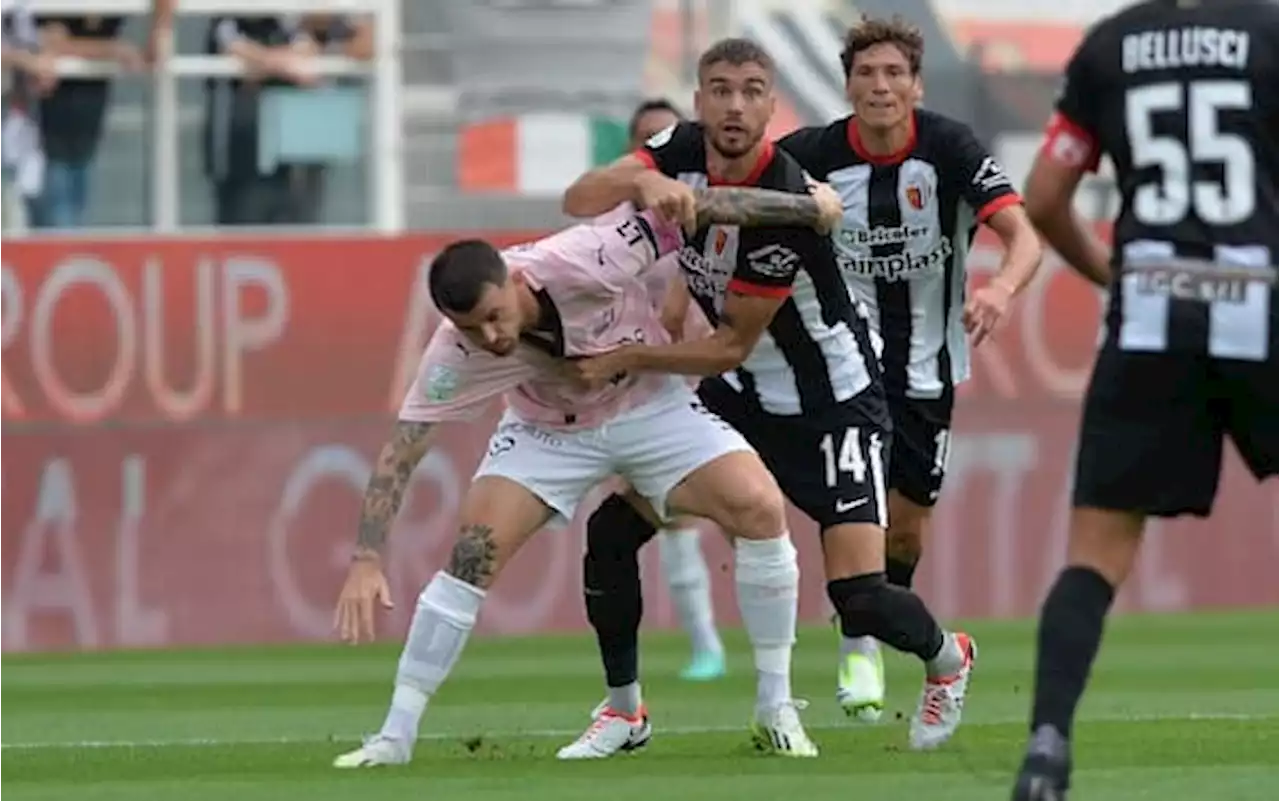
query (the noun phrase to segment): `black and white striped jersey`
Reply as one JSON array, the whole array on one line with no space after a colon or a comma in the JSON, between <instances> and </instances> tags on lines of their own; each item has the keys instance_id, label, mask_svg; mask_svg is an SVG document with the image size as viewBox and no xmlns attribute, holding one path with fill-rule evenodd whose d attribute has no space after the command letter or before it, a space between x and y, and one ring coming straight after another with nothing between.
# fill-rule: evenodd
<instances>
[{"instance_id":1,"label":"black and white striped jersey","mask_svg":"<svg viewBox=\"0 0 1280 801\"><path fill-rule=\"evenodd\" d=\"M747 228L713 225L697 231L680 254L681 266L691 293L713 324L718 322L726 291L787 298L742 366L723 378L745 393L762 412L778 415L817 415L859 394L878 380L878 365L866 318L860 315L841 276L828 238L806 228ZM699 189L715 183L708 175L704 129L699 123L683 122L654 136L637 154L653 168ZM805 173L793 158L769 145L748 179L739 185L795 192L808 192Z\"/></svg>"},{"instance_id":2,"label":"black and white striped jersey","mask_svg":"<svg viewBox=\"0 0 1280 801\"><path fill-rule=\"evenodd\" d=\"M1107 318L1107 338L1122 350L1187 353L1261 362L1275 357L1277 298L1275 283L1277 259L1277 6L1274 0L1223 0L1197 3L1141 2L1094 26L1068 63L1065 84L1048 127L1043 156L1071 166L1093 169L1104 152L1112 158L1122 202L1114 233L1113 283Z\"/></svg>"},{"instance_id":3,"label":"black and white striped jersey","mask_svg":"<svg viewBox=\"0 0 1280 801\"><path fill-rule=\"evenodd\" d=\"M870 154L863 146L853 117L845 117L823 127L802 128L778 142L813 176L832 185L846 205L843 226L832 237L842 271L857 299L867 306L873 327L883 342L882 364L886 389L890 397L939 398L969 376L969 352L962 319L965 294L965 261L977 223L1021 199L1003 170L967 125L934 112L917 110L910 141L900 152L883 156Z\"/></svg>"}]
</instances>

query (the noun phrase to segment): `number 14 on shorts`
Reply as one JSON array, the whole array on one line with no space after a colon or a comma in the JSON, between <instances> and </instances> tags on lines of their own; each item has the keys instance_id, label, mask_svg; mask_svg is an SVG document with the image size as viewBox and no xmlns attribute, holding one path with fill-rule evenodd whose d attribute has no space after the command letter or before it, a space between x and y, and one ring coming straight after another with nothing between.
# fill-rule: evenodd
<instances>
[{"instance_id":1,"label":"number 14 on shorts","mask_svg":"<svg viewBox=\"0 0 1280 801\"><path fill-rule=\"evenodd\" d=\"M825 481L828 487L835 488L845 484L866 485L869 471L873 486L867 488L877 492L883 482L883 466L881 461L883 445L879 431L863 432L859 427L850 427L841 432L826 432L817 445L823 460ZM841 478L845 476L852 478L852 482Z\"/></svg>"}]
</instances>

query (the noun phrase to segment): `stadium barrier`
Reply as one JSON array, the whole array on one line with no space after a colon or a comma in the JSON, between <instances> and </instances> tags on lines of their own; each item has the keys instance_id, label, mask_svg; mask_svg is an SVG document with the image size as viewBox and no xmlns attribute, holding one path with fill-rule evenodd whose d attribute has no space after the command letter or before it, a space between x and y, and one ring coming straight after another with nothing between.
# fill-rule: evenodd
<instances>
[{"instance_id":1,"label":"stadium barrier","mask_svg":"<svg viewBox=\"0 0 1280 801\"><path fill-rule=\"evenodd\" d=\"M436 319L426 295L423 268L448 236L320 237L122 239L13 242L3 255L3 649L9 651L323 639L330 636L331 609L356 529L358 501L372 463ZM945 617L1022 615L1032 613L1062 558L1078 406L1097 336L1099 297L1082 282L1052 263L1018 304L1006 328L975 354L974 377L962 390L948 482L939 507L933 542L917 584ZM1132 611L1276 604L1277 506L1274 488L1255 486L1232 451L1215 514L1207 521L1156 522L1121 606ZM420 586L448 557L457 506L488 435L487 422L450 430L419 470L392 539L388 573L398 605L381 631L400 637ZM513 633L585 627L580 601L581 514L568 531L545 531L513 562L490 596L481 624L487 632ZM802 613L812 620L826 611L814 526L795 514L792 530L803 561ZM728 548L719 537L705 539L720 617L735 620ZM673 617L652 549L645 554L649 625L670 625ZM991 243L981 239L969 264L980 276L998 263ZM513 243L534 234L513 232L492 238Z\"/></svg>"}]
</instances>

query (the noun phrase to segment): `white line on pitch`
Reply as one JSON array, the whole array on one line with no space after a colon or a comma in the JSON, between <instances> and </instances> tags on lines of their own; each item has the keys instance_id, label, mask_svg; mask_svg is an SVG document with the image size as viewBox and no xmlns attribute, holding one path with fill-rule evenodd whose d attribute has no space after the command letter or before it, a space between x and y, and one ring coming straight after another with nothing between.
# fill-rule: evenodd
<instances>
[{"instance_id":1,"label":"white line on pitch","mask_svg":"<svg viewBox=\"0 0 1280 801\"><path fill-rule=\"evenodd\" d=\"M336 734L328 737L288 736L269 738L183 738L136 740L95 740L0 743L1 750L192 747L212 747L246 745L291 745L331 743L337 745L360 742L360 735ZM1277 715L1244 713L1188 713L1163 715L1116 715L1090 716L1083 722L1230 721L1247 721L1276 719ZM580 734L582 730L560 729L482 731L429 732L419 735L419 741L464 740L473 737L499 738L538 737L571 737ZM655 734L687 735L736 732L745 730L743 726L714 725L710 726L685 726L655 727ZM1010 718L970 723L967 727L1006 725L1025 722L1025 718ZM840 729L865 728L838 724L818 724L807 727L814 731L827 731Z\"/></svg>"}]
</instances>

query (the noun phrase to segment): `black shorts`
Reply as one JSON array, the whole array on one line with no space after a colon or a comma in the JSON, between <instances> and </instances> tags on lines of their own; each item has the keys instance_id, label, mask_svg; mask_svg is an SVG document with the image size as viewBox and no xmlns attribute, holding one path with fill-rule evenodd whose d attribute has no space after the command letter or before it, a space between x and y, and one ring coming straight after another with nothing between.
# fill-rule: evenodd
<instances>
[{"instance_id":1,"label":"black shorts","mask_svg":"<svg viewBox=\"0 0 1280 801\"><path fill-rule=\"evenodd\" d=\"M871 523L884 527L887 523L886 468L893 429L881 387L874 386L821 416L788 416L767 414L756 408L721 378L711 378L700 384L699 395L707 407L739 431L755 448L789 500L823 529L840 524Z\"/></svg>"},{"instance_id":2,"label":"black shorts","mask_svg":"<svg viewBox=\"0 0 1280 801\"><path fill-rule=\"evenodd\" d=\"M945 474L951 442L950 434L955 395L949 391L939 399L891 398L889 404L893 428L893 442L889 462L888 487L896 490L913 503L930 508L936 503Z\"/></svg>"},{"instance_id":3,"label":"black shorts","mask_svg":"<svg viewBox=\"0 0 1280 801\"><path fill-rule=\"evenodd\" d=\"M1072 505L1171 517L1182 515L1208 516L1219 484L1224 436L1229 434L1252 473L1260 480L1277 474L1278 405L1277 400L1277 362L1244 362L1183 354L1125 352L1108 343L1099 353L1085 400Z\"/></svg>"}]
</instances>

